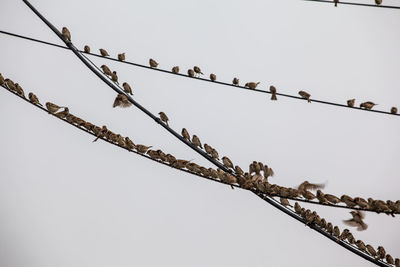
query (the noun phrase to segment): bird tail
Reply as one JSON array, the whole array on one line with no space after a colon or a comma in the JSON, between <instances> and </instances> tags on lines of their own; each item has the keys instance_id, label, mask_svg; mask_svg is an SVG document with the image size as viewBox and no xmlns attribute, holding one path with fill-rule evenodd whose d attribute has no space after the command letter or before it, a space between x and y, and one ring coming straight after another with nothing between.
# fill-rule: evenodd
<instances>
[{"instance_id":1,"label":"bird tail","mask_svg":"<svg viewBox=\"0 0 400 267\"><path fill-rule=\"evenodd\" d=\"M272 100L277 100L277 98L276 94L272 94L271 99Z\"/></svg>"},{"instance_id":2,"label":"bird tail","mask_svg":"<svg viewBox=\"0 0 400 267\"><path fill-rule=\"evenodd\" d=\"M308 103L312 103L311 102L310 98L307 98Z\"/></svg>"}]
</instances>

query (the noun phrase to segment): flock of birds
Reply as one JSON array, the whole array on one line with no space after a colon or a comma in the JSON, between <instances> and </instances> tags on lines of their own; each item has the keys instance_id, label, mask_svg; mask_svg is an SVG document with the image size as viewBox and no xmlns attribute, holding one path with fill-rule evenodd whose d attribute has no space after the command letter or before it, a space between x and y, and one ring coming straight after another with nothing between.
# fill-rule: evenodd
<instances>
[{"instance_id":1,"label":"flock of birds","mask_svg":"<svg viewBox=\"0 0 400 267\"><path fill-rule=\"evenodd\" d=\"M375 4L379 6L380 5L382 4L382 0L375 0ZM337 4L341 1L337 0L332 1L334 2L335 7L337 7Z\"/></svg>"}]
</instances>

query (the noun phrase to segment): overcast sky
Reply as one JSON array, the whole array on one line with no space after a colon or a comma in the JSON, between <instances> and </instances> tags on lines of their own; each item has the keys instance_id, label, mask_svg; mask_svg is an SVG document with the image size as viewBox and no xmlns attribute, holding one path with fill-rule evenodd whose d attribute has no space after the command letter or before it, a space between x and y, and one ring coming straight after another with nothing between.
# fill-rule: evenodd
<instances>
[{"instance_id":1,"label":"overcast sky","mask_svg":"<svg viewBox=\"0 0 400 267\"><path fill-rule=\"evenodd\" d=\"M0 91L0 265L9 267L208 266L373 266L264 202L251 193L201 179L155 163L101 141L92 144L92 137L40 111L4 90ZM178 64L182 72L199 65L205 74L215 73L218 80L230 82L236 75L242 84L249 81L261 81L260 88L265 90L273 83L281 93L297 94L298 90L306 90L315 98L343 103L349 98L356 98L357 103L370 100L379 104L377 108L387 110L396 105L400 108L400 14L398 10L332 5L291 0L281 1L66 1L32 0L32 4L60 30L65 25L71 30L73 43L81 48L88 43L94 52L103 47L113 56L125 51L127 60L147 64L150 57L158 60L160 68L170 69ZM135 99L154 113L163 111L170 117L170 125L179 132L184 127L218 150L220 155L227 155L244 169L254 160L262 161L272 167L276 174L270 182L294 187L305 180L328 183L325 191L334 194L397 200L399 196L399 149L400 117L340 108L279 97L272 103L267 95L175 76L94 58L94 62L118 71L119 79L132 85ZM211 166L137 109L113 109L114 92L88 70L71 52L0 34L0 72L22 85L26 94L33 90L43 103L47 101L70 107L70 112L100 126L105 124L113 131L129 137L136 143L148 144L181 158L191 159L200 164ZM2 0L0 15L0 29L62 44L57 36L20 1ZM368 230L363 232L352 230L356 238L377 247L382 244L393 257L400 257L399 218L367 213ZM348 210L309 206L343 230L342 220L350 217Z\"/></svg>"}]
</instances>

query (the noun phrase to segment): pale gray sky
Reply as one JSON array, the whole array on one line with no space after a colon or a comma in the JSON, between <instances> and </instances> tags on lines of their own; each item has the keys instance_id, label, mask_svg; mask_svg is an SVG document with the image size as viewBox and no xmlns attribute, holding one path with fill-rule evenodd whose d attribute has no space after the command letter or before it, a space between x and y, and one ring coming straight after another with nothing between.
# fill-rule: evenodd
<instances>
[{"instance_id":1,"label":"pale gray sky","mask_svg":"<svg viewBox=\"0 0 400 267\"><path fill-rule=\"evenodd\" d=\"M9 267L196 266L368 266L372 265L275 209L250 193L200 179L151 162L103 142L92 143L92 138L30 106L4 90L0 90L0 148L0 265ZM32 0L32 4L57 27L67 26L71 30L73 43L81 48L88 43L93 51L104 47L112 56L125 51L128 60L146 64L151 56L160 63L159 67L168 69L178 64L183 72L195 65L200 66L207 76L213 71L219 80L230 82L235 75L241 82L260 81L260 88L265 89L274 84L279 92L295 94L302 89L310 92L315 98L344 103L348 98L356 98L357 102L371 100L379 104L378 108L388 110L394 105L400 106L400 30L400 12L396 10L342 6L338 8L325 4L297 1L66 1ZM164 110L170 119L170 125L179 132L183 126L245 169L252 160L266 162L277 174L271 182L293 187L305 180L328 183L326 193L399 200L399 145L400 118L282 98L275 102L268 101L270 96L132 67L95 58L96 64L106 64L118 72L120 81L127 81L132 85L136 100L154 113ZM33 90L42 102L50 101L69 107L71 112L99 125L103 125L139 143L149 144L180 157L191 159L206 166L210 165L135 108L111 109L115 94L86 68L71 52L0 35L0 72L22 85L26 93ZM21 1L3 0L0 11L0 29L59 43L62 43ZM363 232L353 230L355 237L375 246L383 245L392 256L400 258L399 218L367 213L368 230ZM350 217L347 210L310 206L343 230L342 220Z\"/></svg>"}]
</instances>

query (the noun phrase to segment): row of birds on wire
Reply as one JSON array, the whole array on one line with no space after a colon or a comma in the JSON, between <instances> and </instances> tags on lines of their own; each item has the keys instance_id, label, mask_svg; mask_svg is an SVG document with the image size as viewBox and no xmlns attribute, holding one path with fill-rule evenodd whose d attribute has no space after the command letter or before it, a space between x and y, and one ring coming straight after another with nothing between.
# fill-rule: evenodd
<instances>
[{"instance_id":1,"label":"row of birds on wire","mask_svg":"<svg viewBox=\"0 0 400 267\"><path fill-rule=\"evenodd\" d=\"M116 71L111 71L109 67L103 64L101 67L105 75L111 78L112 81L119 85L117 73ZM187 75L190 77L198 77L204 74L198 65L192 68L187 70ZM378 104L371 101L367 101L359 104L359 107L363 109L370 110ZM62 27L62 33L63 37L66 41L71 42L71 33L66 27ZM311 103L311 94L301 89L298 93L301 97ZM271 100L277 100L277 90L275 86L271 85L269 88L269 92L271 93ZM128 100L125 100L123 96L119 96L118 101L113 104L119 104L123 107L129 107ZM248 82L243 86L250 89L256 89L261 82ZM149 58L149 66L152 68L157 68L159 64L155 59ZM123 87L125 92L133 95L131 87L128 83L124 82ZM109 53L104 49L100 47L100 55L104 57L110 57ZM126 53L121 53L117 55L119 61L126 61ZM351 107L355 107L355 99L348 99L347 102L347 106ZM171 70L172 73L177 74L180 72L179 66L173 66ZM208 76L212 82L216 82L217 78L216 74L212 73ZM239 86L239 79L235 76L232 81L232 85ZM84 45L84 53L89 53L92 51L88 45ZM390 111L393 115L398 113L397 107L392 107Z\"/></svg>"},{"instance_id":2,"label":"row of birds on wire","mask_svg":"<svg viewBox=\"0 0 400 267\"><path fill-rule=\"evenodd\" d=\"M185 168L190 171L196 174L200 174L205 177L213 179L218 179L228 184L237 184L246 189L251 189L250 184L256 183L256 189L260 182L256 182L259 178L272 190L266 195L273 196L282 194L280 198L280 203L286 207L290 207L306 221L306 225L314 224L323 229L341 241L347 240L350 244L354 245L360 250L368 253L375 258L379 260L386 259L387 263L400 267L400 262L398 258L394 259L390 254L386 254L385 250L381 245L376 250L370 245L365 245L362 240L355 241L354 237L348 229L344 229L341 233L338 226L334 226L316 213L302 208L296 201L293 207L287 198L283 197L286 193L296 190L304 194L308 195L309 190L314 190L318 188L323 188L325 184L312 184L306 181L299 185L297 189L281 187L277 185L269 185L268 181L268 177L274 175L273 170L266 165L255 161L249 165L249 169L250 177L248 173L243 174L239 166L233 167L231 160L227 157L222 157L222 161L225 166L234 170L238 177L236 177L219 169L207 168L183 159L178 159L170 154L166 154L161 150L151 150L152 146L148 146L140 144L136 144L128 137L123 137L119 134L114 133L105 126L99 127L76 116L70 113L67 107L60 106L50 102L46 102L45 105L49 113L54 115L59 118L84 129L89 132L93 133L96 137L93 142L97 141L99 138L107 140L114 144L131 151L135 150L140 154L146 154L154 160L166 162L175 168L181 169ZM360 211L351 211L352 218L342 221L347 225L355 227L360 231L368 229L367 224L363 221L365 217L364 213ZM13 81L6 79L2 86L25 98L24 90L17 83L12 86ZM325 196L327 201L334 203L341 200L348 204L354 199L344 194L340 199L332 195L324 194L318 189L316 194ZM197 146L203 147L199 139L195 134L190 140L190 136L184 127L182 131L182 136L190 141ZM38 97L34 93L30 92L28 96L30 102L35 105L43 106L39 101ZM207 151L214 159L219 159L218 153L215 149L204 143L204 148L208 147ZM276 193L271 191L280 188ZM400 207L400 201L397 201L399 209ZM354 204L358 203L355 197ZM160 118L167 123L168 120ZM17 87L21 88L16 90Z\"/></svg>"}]
</instances>

